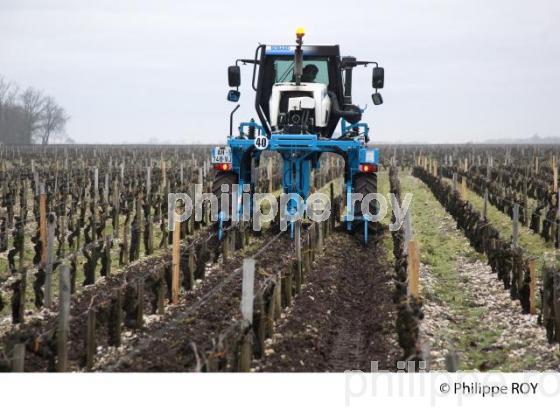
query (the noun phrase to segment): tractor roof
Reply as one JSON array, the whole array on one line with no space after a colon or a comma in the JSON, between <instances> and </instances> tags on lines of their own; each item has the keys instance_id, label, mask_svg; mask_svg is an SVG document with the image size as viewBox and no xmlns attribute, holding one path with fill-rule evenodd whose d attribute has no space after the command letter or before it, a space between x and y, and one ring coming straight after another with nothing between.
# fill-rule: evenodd
<instances>
[{"instance_id":1,"label":"tractor roof","mask_svg":"<svg viewBox=\"0 0 560 410\"><path fill-rule=\"evenodd\" d=\"M303 45L302 49L304 56L329 56L340 57L339 45ZM295 45L267 45L265 49L265 55L275 55L279 56L284 55L294 55L296 47Z\"/></svg>"}]
</instances>

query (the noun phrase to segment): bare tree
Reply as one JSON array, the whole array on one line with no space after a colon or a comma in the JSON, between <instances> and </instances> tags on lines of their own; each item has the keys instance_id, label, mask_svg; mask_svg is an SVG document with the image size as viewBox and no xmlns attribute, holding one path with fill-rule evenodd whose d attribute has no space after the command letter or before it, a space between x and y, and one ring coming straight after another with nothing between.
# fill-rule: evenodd
<instances>
[{"instance_id":1,"label":"bare tree","mask_svg":"<svg viewBox=\"0 0 560 410\"><path fill-rule=\"evenodd\" d=\"M20 89L18 85L14 83L10 83L10 87L4 97L4 103L7 105L12 106L16 105L17 97L18 99L19 91Z\"/></svg>"},{"instance_id":2,"label":"bare tree","mask_svg":"<svg viewBox=\"0 0 560 410\"><path fill-rule=\"evenodd\" d=\"M41 91L35 89L30 87L25 90L19 97L24 114L25 139L31 143L42 125L42 120L45 101L46 100Z\"/></svg>"},{"instance_id":3,"label":"bare tree","mask_svg":"<svg viewBox=\"0 0 560 410\"><path fill-rule=\"evenodd\" d=\"M15 106L16 102L19 91L19 87L15 83L6 81L4 77L0 75L0 111L4 107Z\"/></svg>"},{"instance_id":4,"label":"bare tree","mask_svg":"<svg viewBox=\"0 0 560 410\"><path fill-rule=\"evenodd\" d=\"M4 77L0 75L0 123L3 119L2 114L4 111L4 109L15 104L15 102L19 89L14 83L6 81Z\"/></svg>"},{"instance_id":5,"label":"bare tree","mask_svg":"<svg viewBox=\"0 0 560 410\"><path fill-rule=\"evenodd\" d=\"M7 82L3 76L0 76L0 106L4 105L4 100L11 87L11 83Z\"/></svg>"},{"instance_id":6,"label":"bare tree","mask_svg":"<svg viewBox=\"0 0 560 410\"><path fill-rule=\"evenodd\" d=\"M64 131L66 123L69 118L66 114L64 109L57 104L53 97L48 96L44 100L42 112L41 126L39 130L39 134L41 142L44 145L48 144L51 138L58 135L61 135Z\"/></svg>"},{"instance_id":7,"label":"bare tree","mask_svg":"<svg viewBox=\"0 0 560 410\"><path fill-rule=\"evenodd\" d=\"M0 144L30 144L34 142L40 142L47 145L54 137L63 136L66 123L69 118L63 108L59 106L53 98L34 88L27 88L23 93L19 93L19 88L16 84L7 81L4 77L0 75Z\"/></svg>"},{"instance_id":8,"label":"bare tree","mask_svg":"<svg viewBox=\"0 0 560 410\"><path fill-rule=\"evenodd\" d=\"M4 107L7 105L5 102L6 97L9 92L12 84L6 81L3 76L0 76L0 135L4 137L5 127L5 111L8 110Z\"/></svg>"},{"instance_id":9,"label":"bare tree","mask_svg":"<svg viewBox=\"0 0 560 410\"><path fill-rule=\"evenodd\" d=\"M19 132L23 119L22 110L16 104L17 97L19 92L19 87L12 82L6 81L4 77L0 75L0 143L16 143L21 140L21 136Z\"/></svg>"}]
</instances>

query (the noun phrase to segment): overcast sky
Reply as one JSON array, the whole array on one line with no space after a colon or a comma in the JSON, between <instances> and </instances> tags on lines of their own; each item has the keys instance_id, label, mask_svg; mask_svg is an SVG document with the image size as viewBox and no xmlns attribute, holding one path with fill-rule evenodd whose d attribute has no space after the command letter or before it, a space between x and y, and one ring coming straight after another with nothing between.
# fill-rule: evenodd
<instances>
[{"instance_id":1,"label":"overcast sky","mask_svg":"<svg viewBox=\"0 0 560 410\"><path fill-rule=\"evenodd\" d=\"M306 44L340 44L342 54L378 61L386 70L384 105L374 108L370 101L371 68L356 69L353 101L361 106L368 105L365 117L372 127L373 141L465 142L493 138L525 138L537 133L542 136L560 136L560 2L556 0L519 1L515 0L331 1L254 1L32 0L0 0L0 74L22 86L35 86L54 96L72 117L67 127L67 134L79 143L143 143L153 140L172 143L223 142L227 133L231 103L227 102L227 66L239 58L251 58L258 43L273 44L293 44L295 27L306 27ZM251 75L248 65L242 71L242 109L238 111L237 122L253 116L253 93L249 86Z\"/></svg>"}]
</instances>

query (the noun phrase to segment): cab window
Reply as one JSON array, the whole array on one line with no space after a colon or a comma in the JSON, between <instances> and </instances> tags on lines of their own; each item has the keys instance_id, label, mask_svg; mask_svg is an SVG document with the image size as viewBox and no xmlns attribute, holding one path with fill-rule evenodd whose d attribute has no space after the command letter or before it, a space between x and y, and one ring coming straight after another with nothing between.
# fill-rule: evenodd
<instances>
[{"instance_id":1,"label":"cab window","mask_svg":"<svg viewBox=\"0 0 560 410\"><path fill-rule=\"evenodd\" d=\"M328 86L329 82L328 61L323 59L319 60L304 60L303 65L303 73L302 82L309 82L322 83ZM282 60L278 59L274 63L275 78L274 83L295 82L295 79L293 75L293 71L294 63L292 59L288 60Z\"/></svg>"}]
</instances>

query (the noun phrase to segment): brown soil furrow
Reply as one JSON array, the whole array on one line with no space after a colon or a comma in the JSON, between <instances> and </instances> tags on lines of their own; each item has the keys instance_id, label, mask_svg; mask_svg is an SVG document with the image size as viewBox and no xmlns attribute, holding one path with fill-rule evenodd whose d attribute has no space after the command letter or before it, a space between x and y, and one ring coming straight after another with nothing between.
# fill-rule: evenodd
<instances>
[{"instance_id":1,"label":"brown soil furrow","mask_svg":"<svg viewBox=\"0 0 560 410\"><path fill-rule=\"evenodd\" d=\"M391 269L388 264L381 246L371 243L365 249L357 239L343 232L337 232L327 240L323 257L319 258L301 293L295 298L293 307L275 329L275 335L269 342L265 358L256 363L255 371L318 371L371 370L371 361L377 361L380 369L394 369L399 352L396 340L395 319L396 312L392 297Z\"/></svg>"},{"instance_id":2,"label":"brown soil furrow","mask_svg":"<svg viewBox=\"0 0 560 410\"><path fill-rule=\"evenodd\" d=\"M97 365L97 370L112 371L190 371L197 370L196 355L204 356L213 348L221 332L225 331L234 321L240 318L241 277L239 269L242 263L242 255L238 255L226 266L217 266L197 291L199 304L196 300L188 305L177 308L162 320L148 327L126 346L123 351L105 359ZM270 272L281 269L293 255L293 244L288 237L284 236L274 243L276 244L261 254L258 260L266 261L266 270ZM256 282L264 280L266 276L257 275ZM197 355L192 347L196 346Z\"/></svg>"}]
</instances>

